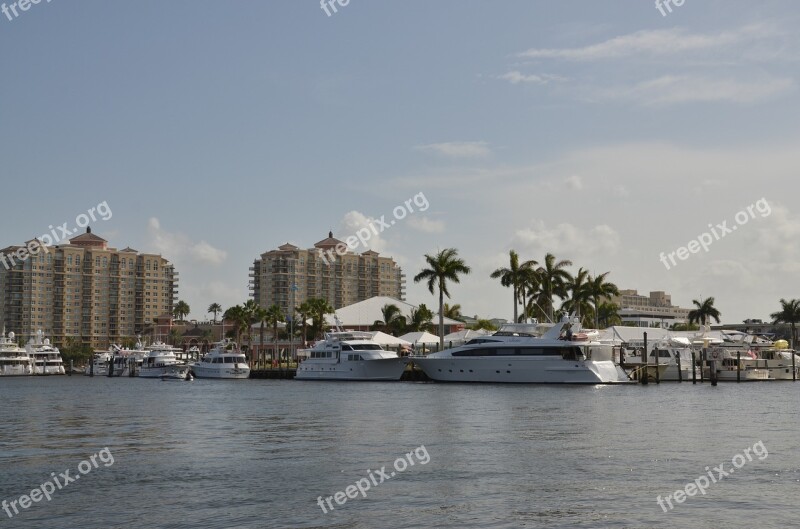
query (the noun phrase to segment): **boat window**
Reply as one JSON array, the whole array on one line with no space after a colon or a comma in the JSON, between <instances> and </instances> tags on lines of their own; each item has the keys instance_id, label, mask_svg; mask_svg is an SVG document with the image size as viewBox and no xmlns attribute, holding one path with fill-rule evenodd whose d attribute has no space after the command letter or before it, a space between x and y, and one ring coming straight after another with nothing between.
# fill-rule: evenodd
<instances>
[{"instance_id":1,"label":"boat window","mask_svg":"<svg viewBox=\"0 0 800 529\"><path fill-rule=\"evenodd\" d=\"M577 360L578 356L582 354L578 347L565 347L561 349L561 355L564 360L572 361Z\"/></svg>"},{"instance_id":2,"label":"boat window","mask_svg":"<svg viewBox=\"0 0 800 529\"><path fill-rule=\"evenodd\" d=\"M345 351L351 351L354 349L348 344L343 344L342 346L342 350Z\"/></svg>"},{"instance_id":3,"label":"boat window","mask_svg":"<svg viewBox=\"0 0 800 529\"><path fill-rule=\"evenodd\" d=\"M528 347L524 348L517 348L517 355L530 356L539 356L552 355L559 354L557 350L553 350L549 351L544 348L539 348Z\"/></svg>"},{"instance_id":4,"label":"boat window","mask_svg":"<svg viewBox=\"0 0 800 529\"><path fill-rule=\"evenodd\" d=\"M376 344L354 344L352 347L353 350L360 351L378 350L382 350L380 345Z\"/></svg>"}]
</instances>

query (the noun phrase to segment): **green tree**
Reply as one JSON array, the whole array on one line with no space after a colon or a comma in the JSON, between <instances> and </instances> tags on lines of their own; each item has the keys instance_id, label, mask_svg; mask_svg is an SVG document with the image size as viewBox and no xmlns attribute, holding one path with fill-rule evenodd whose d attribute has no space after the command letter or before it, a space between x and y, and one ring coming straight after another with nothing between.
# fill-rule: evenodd
<instances>
[{"instance_id":1,"label":"green tree","mask_svg":"<svg viewBox=\"0 0 800 529\"><path fill-rule=\"evenodd\" d=\"M791 327L791 349L794 349L794 345L797 340L796 325L800 320L800 300L796 299L788 300L780 299L781 309L782 310L769 314L775 324L780 323L788 323Z\"/></svg>"},{"instance_id":2,"label":"green tree","mask_svg":"<svg viewBox=\"0 0 800 529\"><path fill-rule=\"evenodd\" d=\"M177 321L183 322L185 317L189 315L191 311L189 305L184 301L178 301L175 306L173 310L173 315Z\"/></svg>"},{"instance_id":3,"label":"green tree","mask_svg":"<svg viewBox=\"0 0 800 529\"><path fill-rule=\"evenodd\" d=\"M518 304L521 296L523 300L524 307L524 283L526 270L534 269L535 265L539 263L535 261L527 261L521 264L517 252L512 249L509 253L509 266L496 269L490 277L494 279L500 279L501 285L505 287L511 287L513 291L513 296L514 304L513 309L514 321L518 321Z\"/></svg>"},{"instance_id":4,"label":"green tree","mask_svg":"<svg viewBox=\"0 0 800 529\"><path fill-rule=\"evenodd\" d=\"M222 312L222 308L220 304L215 302L215 303L210 304L208 308L207 313L213 313L214 317L213 319L213 323L216 324L217 322L217 313Z\"/></svg>"},{"instance_id":5,"label":"green tree","mask_svg":"<svg viewBox=\"0 0 800 529\"><path fill-rule=\"evenodd\" d=\"M475 323L470 326L469 325L469 329L474 330L479 330L483 329L489 331L497 331L498 329L490 320L484 319L478 319Z\"/></svg>"},{"instance_id":6,"label":"green tree","mask_svg":"<svg viewBox=\"0 0 800 529\"><path fill-rule=\"evenodd\" d=\"M458 251L453 248L449 248L432 255L426 254L425 259L428 267L419 272L414 278L415 283L426 281L428 289L433 295L438 288L439 296L439 327L440 349L444 349L444 296L450 297L447 282L460 283L459 276L469 274L471 270L462 259L458 258Z\"/></svg>"},{"instance_id":7,"label":"green tree","mask_svg":"<svg viewBox=\"0 0 800 529\"><path fill-rule=\"evenodd\" d=\"M550 322L554 321L554 315L553 296L557 296L562 299L567 298L567 290L566 285L571 280L571 276L565 267L572 266L572 262L569 260L556 261L554 254L548 253L545 257L544 264L537 269L539 280L539 288L538 303L542 308Z\"/></svg>"},{"instance_id":8,"label":"green tree","mask_svg":"<svg viewBox=\"0 0 800 529\"><path fill-rule=\"evenodd\" d=\"M302 323L302 330L303 342L304 347L308 339L308 334L307 330L308 324L307 320L311 317L312 312L312 308L308 301L305 301L295 308L295 310L301 319Z\"/></svg>"},{"instance_id":9,"label":"green tree","mask_svg":"<svg viewBox=\"0 0 800 529\"><path fill-rule=\"evenodd\" d=\"M251 362L258 363L258 358L262 356L265 349L264 345L265 339L265 326L267 322L268 315L267 310L260 306L253 308L249 316L249 321L253 324L259 324L259 349L258 356L257 358L255 350L250 356Z\"/></svg>"},{"instance_id":10,"label":"green tree","mask_svg":"<svg viewBox=\"0 0 800 529\"><path fill-rule=\"evenodd\" d=\"M600 317L600 308L604 303L599 302L601 299L619 295L619 288L613 283L607 282L606 279L610 272L606 272L595 277L589 276L589 290L591 294L595 315L595 328L599 327ZM609 326L607 317L605 326Z\"/></svg>"},{"instance_id":11,"label":"green tree","mask_svg":"<svg viewBox=\"0 0 800 529\"><path fill-rule=\"evenodd\" d=\"M539 274L536 268L539 262L531 260L526 263L530 263L530 267L525 267L521 270L520 285L520 300L523 306L523 313L521 317L521 321L525 321L528 317L532 317L536 312L536 303L535 299L539 292L540 286Z\"/></svg>"},{"instance_id":12,"label":"green tree","mask_svg":"<svg viewBox=\"0 0 800 529\"><path fill-rule=\"evenodd\" d=\"M241 346L241 333L249 327L249 316L242 305L236 305L229 308L223 313L223 322L228 321L234 325L234 327L230 332L235 338L238 346Z\"/></svg>"},{"instance_id":13,"label":"green tree","mask_svg":"<svg viewBox=\"0 0 800 529\"><path fill-rule=\"evenodd\" d=\"M373 330L379 330L386 332L395 331L405 326L406 320L402 313L401 309L396 304L386 304L381 308L382 320L376 320L373 325Z\"/></svg>"},{"instance_id":14,"label":"green tree","mask_svg":"<svg viewBox=\"0 0 800 529\"><path fill-rule=\"evenodd\" d=\"M455 320L459 321L463 321L463 316L461 310L461 304L455 304L451 306L446 302L444 305L444 313L445 317Z\"/></svg>"},{"instance_id":15,"label":"green tree","mask_svg":"<svg viewBox=\"0 0 800 529\"><path fill-rule=\"evenodd\" d=\"M618 314L619 306L613 303L603 302L599 306L597 310L598 328L602 325L602 328L606 328L615 325L621 325L622 321Z\"/></svg>"},{"instance_id":16,"label":"green tree","mask_svg":"<svg viewBox=\"0 0 800 529\"><path fill-rule=\"evenodd\" d=\"M564 286L569 294L561 308L570 314L574 313L584 325L586 319L593 314L593 309L591 304L592 294L589 279L588 271L580 267L577 274L566 281Z\"/></svg>"},{"instance_id":17,"label":"green tree","mask_svg":"<svg viewBox=\"0 0 800 529\"><path fill-rule=\"evenodd\" d=\"M693 303L697 308L689 312L688 316L690 324L698 322L702 325L706 325L712 318L719 324L721 314L714 306L714 297L710 297L701 301L693 300Z\"/></svg>"},{"instance_id":18,"label":"green tree","mask_svg":"<svg viewBox=\"0 0 800 529\"><path fill-rule=\"evenodd\" d=\"M327 300L320 298L311 298L308 301L312 317L312 326L315 336L322 338L324 337L325 323L325 315L330 314L334 312L334 308L329 304Z\"/></svg>"},{"instance_id":19,"label":"green tree","mask_svg":"<svg viewBox=\"0 0 800 529\"><path fill-rule=\"evenodd\" d=\"M410 316L407 328L407 332L413 332L428 331L432 330L433 326L432 322L434 314L431 310L427 308L425 304L420 304L418 308L411 310Z\"/></svg>"},{"instance_id":20,"label":"green tree","mask_svg":"<svg viewBox=\"0 0 800 529\"><path fill-rule=\"evenodd\" d=\"M266 310L266 322L272 327L274 346L274 350L277 355L278 352L278 324L285 321L285 316L280 306L274 304Z\"/></svg>"}]
</instances>

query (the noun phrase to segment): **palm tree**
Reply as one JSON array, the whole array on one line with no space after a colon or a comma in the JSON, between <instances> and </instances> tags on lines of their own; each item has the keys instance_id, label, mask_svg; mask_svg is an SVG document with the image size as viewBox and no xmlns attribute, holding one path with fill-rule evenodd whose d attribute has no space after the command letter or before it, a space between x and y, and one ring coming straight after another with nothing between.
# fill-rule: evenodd
<instances>
[{"instance_id":1,"label":"palm tree","mask_svg":"<svg viewBox=\"0 0 800 529\"><path fill-rule=\"evenodd\" d=\"M471 269L462 259L458 258L458 251L452 247L439 252L435 255L424 255L429 268L421 270L414 278L415 283L427 280L428 289L433 295L438 287L439 294L439 325L440 349L444 349L444 296L451 297L447 288L447 282L460 283L459 275L470 273Z\"/></svg>"},{"instance_id":2,"label":"palm tree","mask_svg":"<svg viewBox=\"0 0 800 529\"><path fill-rule=\"evenodd\" d=\"M278 351L278 324L284 321L285 317L280 306L274 304L265 311L265 321L272 326L274 346L275 353ZM274 353L273 355L273 360L276 358Z\"/></svg>"},{"instance_id":3,"label":"palm tree","mask_svg":"<svg viewBox=\"0 0 800 529\"><path fill-rule=\"evenodd\" d=\"M622 323L618 313L619 307L618 305L611 303L603 302L598 306L596 313L597 313L598 329L601 322L604 328L614 325L618 325Z\"/></svg>"},{"instance_id":4,"label":"palm tree","mask_svg":"<svg viewBox=\"0 0 800 529\"><path fill-rule=\"evenodd\" d=\"M616 285L605 280L610 272L606 272L595 277L589 276L588 281L595 314L595 327L599 328L600 313L600 299L619 295L619 290Z\"/></svg>"},{"instance_id":5,"label":"palm tree","mask_svg":"<svg viewBox=\"0 0 800 529\"><path fill-rule=\"evenodd\" d=\"M263 355L264 347L264 334L265 326L267 319L267 310L259 306L254 309L251 315L251 319L252 323L256 323L260 324L259 335L259 356ZM258 361L251 354L251 360Z\"/></svg>"},{"instance_id":6,"label":"palm tree","mask_svg":"<svg viewBox=\"0 0 800 529\"><path fill-rule=\"evenodd\" d=\"M252 327L257 321L255 316L257 311L261 308L255 300L250 299L244 304L243 308L247 322L247 335L249 348L252 349L253 348L252 343L253 342L252 335Z\"/></svg>"},{"instance_id":7,"label":"palm tree","mask_svg":"<svg viewBox=\"0 0 800 529\"><path fill-rule=\"evenodd\" d=\"M552 298L555 295L562 299L566 298L567 292L565 286L567 282L571 279L571 276L565 268L572 265L571 260L562 260L557 262L555 257L552 253L547 253L544 261L544 265L537 269L539 277L539 292L538 301L548 318L553 322L554 316L554 310Z\"/></svg>"},{"instance_id":8,"label":"palm tree","mask_svg":"<svg viewBox=\"0 0 800 529\"><path fill-rule=\"evenodd\" d=\"M429 331L433 327L432 322L434 315L432 311L427 308L425 304L420 304L418 308L411 310L409 323L407 329L410 332Z\"/></svg>"},{"instance_id":9,"label":"palm tree","mask_svg":"<svg viewBox=\"0 0 800 529\"><path fill-rule=\"evenodd\" d=\"M461 304L455 304L451 306L445 302L444 307L444 313L445 317L455 320L462 321Z\"/></svg>"},{"instance_id":10,"label":"palm tree","mask_svg":"<svg viewBox=\"0 0 800 529\"><path fill-rule=\"evenodd\" d=\"M325 315L334 312L334 308L324 299L320 298L310 298L308 301L312 318L312 326L316 336L323 337L325 324Z\"/></svg>"},{"instance_id":11,"label":"palm tree","mask_svg":"<svg viewBox=\"0 0 800 529\"><path fill-rule=\"evenodd\" d=\"M312 311L312 308L308 301L304 301L300 306L295 308L295 310L300 317L302 321L303 345L305 346L308 339L308 335L307 331L308 323L307 321L311 315Z\"/></svg>"},{"instance_id":12,"label":"palm tree","mask_svg":"<svg viewBox=\"0 0 800 529\"><path fill-rule=\"evenodd\" d=\"M382 320L376 320L373 325L375 330L381 330L385 332L399 327L399 320L403 320L403 324L405 324L405 319L400 308L394 304L386 304L381 308Z\"/></svg>"},{"instance_id":13,"label":"palm tree","mask_svg":"<svg viewBox=\"0 0 800 529\"><path fill-rule=\"evenodd\" d=\"M534 313L535 298L539 291L540 287L540 281L538 272L535 267L539 262L532 260L523 264L531 263L529 267L525 266L521 271L520 295L520 299L523 305L523 311L522 320L525 320Z\"/></svg>"},{"instance_id":14,"label":"palm tree","mask_svg":"<svg viewBox=\"0 0 800 529\"><path fill-rule=\"evenodd\" d=\"M593 309L591 303L592 294L588 271L580 267L578 273L565 283L565 287L569 293L569 297L562 305L562 309L570 313L575 313L582 323L585 321L586 317L592 313Z\"/></svg>"},{"instance_id":15,"label":"palm tree","mask_svg":"<svg viewBox=\"0 0 800 529\"><path fill-rule=\"evenodd\" d=\"M794 345L797 339L796 330L796 323L800 322L800 300L796 299L789 300L781 299L780 301L781 307L780 311L770 314L770 316L775 324L780 323L788 323L791 327L791 349L794 349Z\"/></svg>"},{"instance_id":16,"label":"palm tree","mask_svg":"<svg viewBox=\"0 0 800 529\"><path fill-rule=\"evenodd\" d=\"M208 308L207 313L212 313L214 314L213 323L216 324L217 322L217 313L222 312L222 308L219 303L213 302L215 303L210 304Z\"/></svg>"},{"instance_id":17,"label":"palm tree","mask_svg":"<svg viewBox=\"0 0 800 529\"><path fill-rule=\"evenodd\" d=\"M178 301L175 306L173 310L173 314L176 320L183 321L185 317L190 314L190 308L188 304L184 301Z\"/></svg>"},{"instance_id":18,"label":"palm tree","mask_svg":"<svg viewBox=\"0 0 800 529\"><path fill-rule=\"evenodd\" d=\"M241 332L249 327L249 318L244 308L240 304L227 309L223 315L223 321L229 321L234 324L233 332L236 339L237 345L241 346Z\"/></svg>"},{"instance_id":19,"label":"palm tree","mask_svg":"<svg viewBox=\"0 0 800 529\"><path fill-rule=\"evenodd\" d=\"M714 306L714 296L701 301L693 300L694 304L697 308L689 312L688 316L690 324L697 322L704 326L713 318L719 324L721 314Z\"/></svg>"},{"instance_id":20,"label":"palm tree","mask_svg":"<svg viewBox=\"0 0 800 529\"><path fill-rule=\"evenodd\" d=\"M498 329L490 320L484 319L479 319L473 324L469 328L473 330L478 330L483 329L489 331L497 331Z\"/></svg>"},{"instance_id":21,"label":"palm tree","mask_svg":"<svg viewBox=\"0 0 800 529\"><path fill-rule=\"evenodd\" d=\"M500 279L502 287L512 287L514 304L513 313L515 323L518 319L518 304L523 285L524 271L532 268L537 264L536 261L526 261L520 265L518 253L513 249L509 251L509 266L497 269L489 276L494 279ZM522 296L524 299L524 290Z\"/></svg>"}]
</instances>

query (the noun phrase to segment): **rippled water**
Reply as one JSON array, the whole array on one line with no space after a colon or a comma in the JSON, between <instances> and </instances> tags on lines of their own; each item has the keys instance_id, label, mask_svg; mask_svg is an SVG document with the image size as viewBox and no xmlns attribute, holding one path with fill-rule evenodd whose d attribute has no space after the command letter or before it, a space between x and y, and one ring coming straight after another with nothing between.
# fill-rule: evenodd
<instances>
[{"instance_id":1,"label":"rippled water","mask_svg":"<svg viewBox=\"0 0 800 529\"><path fill-rule=\"evenodd\" d=\"M796 421L800 383L722 384L718 387L669 384L645 387L577 387L273 381L196 381L192 383L77 377L0 378L0 398L4 404L0 426L0 500L12 501L68 468L74 476L79 463L107 446L114 458L113 466L104 464L11 519L0 510L0 528L270 528L301 527L380 528L743 527L777 528L795 524L800 477ZM762 440L770 455L752 462L665 514L656 502L656 495L666 496L723 462L730 470L732 457ZM431 459L427 465L417 463L354 499L324 515L316 498L331 496L385 465L388 473L396 459L423 444Z\"/></svg>"}]
</instances>

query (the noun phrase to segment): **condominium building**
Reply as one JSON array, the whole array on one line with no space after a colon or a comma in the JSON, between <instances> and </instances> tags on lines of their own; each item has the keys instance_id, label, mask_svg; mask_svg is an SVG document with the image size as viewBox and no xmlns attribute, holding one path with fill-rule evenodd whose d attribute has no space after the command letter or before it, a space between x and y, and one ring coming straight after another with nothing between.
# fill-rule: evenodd
<instances>
[{"instance_id":1,"label":"condominium building","mask_svg":"<svg viewBox=\"0 0 800 529\"><path fill-rule=\"evenodd\" d=\"M677 323L687 323L690 310L672 305L671 296L662 291L651 291L648 296L638 294L637 290L620 290L620 295L611 298L611 302L619 307L618 313L624 325L630 325L642 327L655 327L668 328Z\"/></svg>"},{"instance_id":2,"label":"condominium building","mask_svg":"<svg viewBox=\"0 0 800 529\"><path fill-rule=\"evenodd\" d=\"M345 243L333 237L331 231L327 238L316 243L313 248L303 249L288 243L261 255L250 269L250 290L253 298L261 307L280 306L285 314L291 314L291 310L310 298L324 298L335 310L377 296L384 296L405 299L405 275L392 257L384 257L374 251L356 253L350 252Z\"/></svg>"},{"instance_id":3,"label":"condominium building","mask_svg":"<svg viewBox=\"0 0 800 529\"><path fill-rule=\"evenodd\" d=\"M63 346L70 337L96 349L104 349L127 338L137 336L160 315L172 312L177 292L177 273L171 263L159 255L142 253L130 248L119 250L108 247L108 242L87 228L86 232L69 240L68 244L49 247L24 259L11 257L23 247L11 246L1 250L3 256L0 271L0 320L7 331L13 331L24 339L41 329L56 345Z\"/></svg>"}]
</instances>

